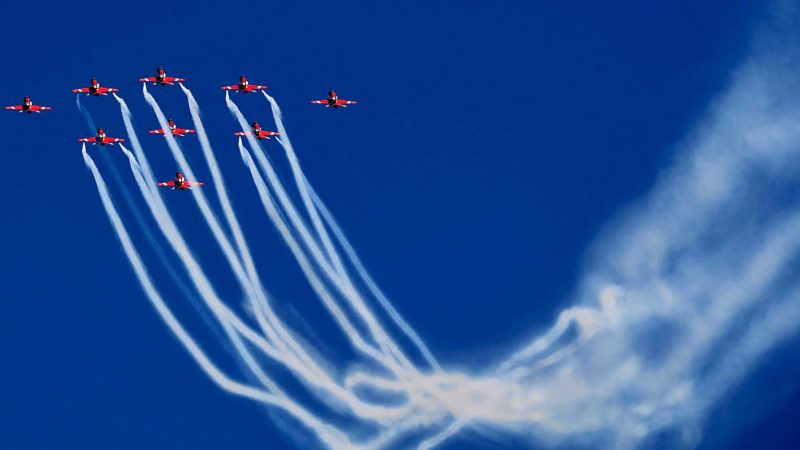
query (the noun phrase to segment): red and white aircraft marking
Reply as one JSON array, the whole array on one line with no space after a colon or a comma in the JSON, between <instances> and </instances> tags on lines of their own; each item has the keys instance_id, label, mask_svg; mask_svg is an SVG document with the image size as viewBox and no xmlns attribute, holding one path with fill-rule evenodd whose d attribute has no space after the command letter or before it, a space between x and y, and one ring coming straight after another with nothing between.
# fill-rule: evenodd
<instances>
[{"instance_id":1,"label":"red and white aircraft marking","mask_svg":"<svg viewBox=\"0 0 800 450\"><path fill-rule=\"evenodd\" d=\"M244 75L242 75L237 85L222 86L221 88L222 90L235 91L238 93L249 93L267 89L267 85L251 85Z\"/></svg>"},{"instance_id":2,"label":"red and white aircraft marking","mask_svg":"<svg viewBox=\"0 0 800 450\"><path fill-rule=\"evenodd\" d=\"M125 139L121 138L115 138L106 136L105 131L101 128L97 128L97 135L93 137L83 138L78 139L79 142L93 143L91 144L95 145L99 144L104 146L107 145L112 145L118 142L125 142Z\"/></svg>"},{"instance_id":3,"label":"red and white aircraft marking","mask_svg":"<svg viewBox=\"0 0 800 450\"><path fill-rule=\"evenodd\" d=\"M243 136L252 135L259 139L270 139L271 136L279 136L279 132L269 131L263 131L257 121L252 123L252 128L250 132L243 131L234 133L235 136Z\"/></svg>"},{"instance_id":4,"label":"red and white aircraft marking","mask_svg":"<svg viewBox=\"0 0 800 450\"><path fill-rule=\"evenodd\" d=\"M111 92L118 92L120 89L114 88L101 87L99 83L96 78L91 78L89 87L79 88L71 90L74 93L86 93L87 96L91 95L96 96L103 95L107 95Z\"/></svg>"},{"instance_id":5,"label":"red and white aircraft marking","mask_svg":"<svg viewBox=\"0 0 800 450\"><path fill-rule=\"evenodd\" d=\"M181 171L176 172L175 181L161 182L157 183L158 186L162 186L171 187L173 190L176 189L180 190L191 189L192 186L202 186L206 183L202 182L195 182L187 181Z\"/></svg>"},{"instance_id":6,"label":"red and white aircraft marking","mask_svg":"<svg viewBox=\"0 0 800 450\"><path fill-rule=\"evenodd\" d=\"M185 78L173 77L166 76L166 74L163 68L158 68L157 73L155 77L149 77L139 78L139 82L149 82L155 85L159 85L163 86L168 85L173 85L177 82L181 82L185 81Z\"/></svg>"},{"instance_id":7,"label":"red and white aircraft marking","mask_svg":"<svg viewBox=\"0 0 800 450\"><path fill-rule=\"evenodd\" d=\"M322 104L326 107L331 107L336 108L343 107L347 107L347 105L355 104L359 103L356 101L339 99L338 96L334 90L330 90L327 99L315 100L311 101L312 104Z\"/></svg>"},{"instance_id":8,"label":"red and white aircraft marking","mask_svg":"<svg viewBox=\"0 0 800 450\"><path fill-rule=\"evenodd\" d=\"M27 113L29 114L34 112L39 113L42 111L52 110L52 107L46 106L33 105L30 97L24 97L21 105L6 106L5 109L8 110L16 110L22 113Z\"/></svg>"},{"instance_id":9,"label":"red and white aircraft marking","mask_svg":"<svg viewBox=\"0 0 800 450\"><path fill-rule=\"evenodd\" d=\"M173 120L169 118L168 125L172 135L178 137L183 136L188 133L195 133L195 130L189 129L177 128ZM162 129L155 130L150 130L149 133L152 134L159 134L164 135L165 131Z\"/></svg>"}]
</instances>

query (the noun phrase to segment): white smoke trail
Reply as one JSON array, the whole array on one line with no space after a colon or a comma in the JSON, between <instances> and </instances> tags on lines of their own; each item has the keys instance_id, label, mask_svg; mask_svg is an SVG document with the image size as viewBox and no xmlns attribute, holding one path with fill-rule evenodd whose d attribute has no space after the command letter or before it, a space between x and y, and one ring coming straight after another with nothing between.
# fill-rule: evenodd
<instances>
[{"instance_id":1,"label":"white smoke trail","mask_svg":"<svg viewBox=\"0 0 800 450\"><path fill-rule=\"evenodd\" d=\"M124 145L120 144L121 149L128 159L132 173L141 193L158 223L162 224L162 230L170 241L179 256L185 256L188 251L182 243L182 239L171 221L163 208L159 208L150 189L148 184L144 179L139 165L134 156ZM222 303L213 291L210 284L202 273L196 271L192 275L192 280L196 280L196 285L206 303L214 312L225 309L220 307ZM257 365L251 364L252 359L235 337L231 338L244 360L266 388L273 392L279 391L276 384L258 370ZM230 327L232 313L214 314L230 337L233 333ZM183 261L191 273L190 267L198 265L187 257Z\"/></svg>"},{"instance_id":2,"label":"white smoke trail","mask_svg":"<svg viewBox=\"0 0 800 450\"><path fill-rule=\"evenodd\" d=\"M233 394L253 399L253 400L280 408L295 417L310 428L321 441L332 448L353 448L342 434L330 426L321 422L312 415L292 402L280 397L231 380L212 362L182 326L161 297L154 285L121 219L114 206L104 181L92 159L87 152L84 144L82 148L82 156L94 179L104 208L137 277L148 298L166 324L205 373L221 388Z\"/></svg>"},{"instance_id":3,"label":"white smoke trail","mask_svg":"<svg viewBox=\"0 0 800 450\"><path fill-rule=\"evenodd\" d=\"M260 278L256 271L244 237L224 188L224 182L206 134L204 126L200 118L199 106L190 91L181 84L181 87L186 95L197 132L205 155L211 169L215 185L219 188L217 192L226 217L236 237L238 246L242 252L248 274L254 282L256 292L261 291ZM318 381L312 384L325 386L328 391L332 391L336 397L342 399L357 413L364 415L371 414L374 418L376 415L374 410L367 409L348 392L337 386L326 372L290 334L262 296L260 303L261 308L266 312L270 325L275 327L278 335L282 337L281 343L285 342L291 352L286 358L295 357L309 370L313 372L317 380L325 380L321 383Z\"/></svg>"},{"instance_id":4,"label":"white smoke trail","mask_svg":"<svg viewBox=\"0 0 800 450\"><path fill-rule=\"evenodd\" d=\"M338 282L338 278L326 261L314 239L285 191L280 180L269 162L255 137L249 132L246 136L279 201L282 208L286 213L293 227L301 236L304 244L311 253L317 265L348 300L353 298L351 294L355 294L348 286L344 286ZM355 348L390 368L397 374L404 370L397 367L394 361L387 359L387 355L395 356L395 352L387 352L387 348L396 347L385 334L375 333L375 329L380 327L372 321L368 323L373 336L377 341L383 352L379 353L368 343L321 283L310 281L319 295L325 306L348 337ZM248 123L239 110L226 93L226 103L243 130L249 129ZM361 303L353 302L361 319L369 320L371 315ZM399 362L407 369L411 367L410 362L403 357Z\"/></svg>"},{"instance_id":5,"label":"white smoke trail","mask_svg":"<svg viewBox=\"0 0 800 450\"><path fill-rule=\"evenodd\" d=\"M203 192L198 189L191 190L204 218L234 273L244 292L251 298L258 298L266 293L254 290L252 282L247 276L241 262L211 208ZM194 173L174 137L170 133L166 133L165 137L169 148L175 160L189 179L196 179ZM154 111L162 129L168 129L167 120L154 98L147 91L146 84L143 84L143 92L145 99ZM254 312L259 325L273 344L279 339L265 317L261 308L254 308ZM143 151L134 147L137 156L143 168L149 168ZM154 197L162 204L160 194L156 190ZM151 184L155 183L155 179L148 179Z\"/></svg>"},{"instance_id":6,"label":"white smoke trail","mask_svg":"<svg viewBox=\"0 0 800 450\"><path fill-rule=\"evenodd\" d=\"M90 130L90 133L94 134L97 129L96 125L91 115L87 109L83 105L80 99L80 94L76 94L76 104L79 110L82 114Z\"/></svg>"},{"instance_id":7,"label":"white smoke trail","mask_svg":"<svg viewBox=\"0 0 800 450\"><path fill-rule=\"evenodd\" d=\"M298 376L299 380L328 394L323 400L340 408L344 408L363 418L368 418L379 421L390 420L407 414L404 408L391 408L366 404L334 383L331 378L317 367L310 369L299 363L293 354L277 350L242 322L222 302L212 288L199 266L190 253L156 191L157 206L150 208L159 214L158 224L168 230L165 235L181 257L191 274L191 278L198 283L197 287L205 299L210 302L209 307L223 320L230 321L237 331L258 348L276 361L283 364ZM178 163L186 161L172 136L168 135L168 142L172 141L171 149ZM155 101L145 90L146 98L153 108L160 121L165 123L166 119ZM201 195L202 203L206 205L204 215L209 223L217 221L204 199ZM215 234L216 238L232 253L232 248L224 236ZM239 263L232 254L227 261L234 267ZM274 339L273 329L263 326L265 332L270 334L270 341ZM222 230L216 223L211 229ZM187 176L191 176L187 169ZM256 313L261 313L260 308Z\"/></svg>"},{"instance_id":8,"label":"white smoke trail","mask_svg":"<svg viewBox=\"0 0 800 450\"><path fill-rule=\"evenodd\" d=\"M613 447L639 446L654 433L677 428L674 445L696 445L698 422L774 343L800 325L794 295L780 292L797 275L792 263L800 256L800 213L794 201L789 212L776 211L766 198L794 190L800 140L800 110L796 93L786 93L778 65L760 59L739 73L732 90L713 109L711 119L703 124L683 159L665 176L649 199L631 210L626 219L616 222L610 238L603 239L581 289L581 304L560 314L553 328L497 365L491 389L476 388L475 379L455 387L469 389L454 396L471 398L470 405L457 405L454 414L501 428L527 428L540 439L554 443L587 433ZM736 337L744 322L751 331L740 339ZM754 311L775 311L763 320ZM545 371L538 364L555 356Z\"/></svg>"},{"instance_id":9,"label":"white smoke trail","mask_svg":"<svg viewBox=\"0 0 800 450\"><path fill-rule=\"evenodd\" d=\"M273 114L280 137L276 139L285 150L296 184L307 213L327 255L339 277L340 289L368 327L372 335L382 347L383 351L391 353L397 361L410 368L411 363L382 327L372 312L367 306L348 275L320 217L318 212L311 199L299 161L294 151L283 123L281 112L277 104L266 92L261 91L271 104ZM265 157L258 160L263 167L269 163ZM261 153L260 146L254 149L257 156ZM329 274L330 281L337 282L333 275Z\"/></svg>"},{"instance_id":10,"label":"white smoke trail","mask_svg":"<svg viewBox=\"0 0 800 450\"><path fill-rule=\"evenodd\" d=\"M335 248L319 216L318 211L314 207L307 189L305 188L305 184L300 181L304 178L301 171L299 162L283 123L282 113L276 102L264 91L261 92L270 102L274 120L279 133L281 137L276 138L285 150L300 196L307 213L329 259L332 263L336 271L346 284L352 288L352 284Z\"/></svg>"},{"instance_id":11,"label":"white smoke trail","mask_svg":"<svg viewBox=\"0 0 800 450\"><path fill-rule=\"evenodd\" d=\"M301 269L317 294L325 301L333 302L329 292L324 287L321 281L315 273L309 260L305 255L286 224L280 216L277 206L269 193L267 186L257 169L249 153L242 143L240 138L239 143L240 153L245 164L250 172L263 206L295 257ZM382 388L389 386L388 390L397 390L398 388L387 380L366 375L366 382ZM406 406L396 407L397 411L396 419L409 414L409 408ZM397 382L402 387L410 388L406 385ZM412 392L406 392L411 395L416 393Z\"/></svg>"},{"instance_id":12,"label":"white smoke trail","mask_svg":"<svg viewBox=\"0 0 800 450\"><path fill-rule=\"evenodd\" d=\"M225 217L232 232L248 277L253 286L254 298L257 303L254 307L262 309L269 326L276 330L276 344L279 348L284 349L289 346L294 354L311 370L316 371L318 376L324 376L324 371L319 368L283 326L270 307L265 290L261 283L261 278L257 272L241 228L236 217L225 186L225 182L200 117L200 109L190 90L179 83L182 90L186 96L193 122L196 129L199 141L210 170L214 186Z\"/></svg>"},{"instance_id":13,"label":"white smoke trail","mask_svg":"<svg viewBox=\"0 0 800 450\"><path fill-rule=\"evenodd\" d=\"M424 342L396 310L365 269L352 246L330 212L316 193L303 172L290 141L283 122L283 117L279 106L275 100L265 92L261 91L270 104L273 117L281 137L279 141L287 154L298 190L303 198L306 209L311 217L317 231L323 241L331 259L348 284L352 285L333 245L319 217L320 213L333 232L339 243L344 249L349 259L370 291L397 325L416 346L431 367L437 371L442 369Z\"/></svg>"},{"instance_id":14,"label":"white smoke trail","mask_svg":"<svg viewBox=\"0 0 800 450\"><path fill-rule=\"evenodd\" d=\"M132 153L122 147L129 160L135 180L158 222L164 226L163 230L191 274L206 302L229 334L228 326L231 326L246 339L267 355L276 360L285 364L299 376L305 383L315 387L332 396L323 399L328 402L335 400L362 418L380 421L392 420L408 415L408 407L390 408L368 405L358 399L351 393L334 384L327 374L319 375L318 370L311 372L306 368L299 365L291 356L269 346L230 311L217 296L199 266L191 255L166 211L153 202L153 198L148 191L147 184L138 169L138 165ZM283 394L279 387L260 368L257 363L234 335L231 339L245 364L261 383L273 393Z\"/></svg>"},{"instance_id":15,"label":"white smoke trail","mask_svg":"<svg viewBox=\"0 0 800 450\"><path fill-rule=\"evenodd\" d=\"M394 322L415 345L426 361L435 371L442 371L441 367L436 359L425 343L394 307L366 269L335 218L307 180L303 174L302 179L315 205L319 210L326 224L331 228L337 241L343 248L349 260L370 291Z\"/></svg>"}]
</instances>

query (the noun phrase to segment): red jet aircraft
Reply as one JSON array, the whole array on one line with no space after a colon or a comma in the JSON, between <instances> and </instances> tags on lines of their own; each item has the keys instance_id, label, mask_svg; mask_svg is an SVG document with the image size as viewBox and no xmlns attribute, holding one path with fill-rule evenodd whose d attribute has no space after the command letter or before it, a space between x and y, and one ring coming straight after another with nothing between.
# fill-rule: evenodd
<instances>
[{"instance_id":1,"label":"red jet aircraft","mask_svg":"<svg viewBox=\"0 0 800 450\"><path fill-rule=\"evenodd\" d=\"M172 77L167 76L163 68L158 68L157 73L155 77L150 77L140 78L139 81L147 83L148 81L154 85L159 85L163 86L168 85L173 85L177 82L182 82L186 80L184 78Z\"/></svg>"},{"instance_id":2,"label":"red jet aircraft","mask_svg":"<svg viewBox=\"0 0 800 450\"><path fill-rule=\"evenodd\" d=\"M202 182L193 182L187 181L181 171L176 172L175 181L164 182L160 182L156 184L159 186L166 186L170 187L174 190L175 189L183 190L187 189L191 189L191 186L202 186L206 183Z\"/></svg>"},{"instance_id":3,"label":"red jet aircraft","mask_svg":"<svg viewBox=\"0 0 800 450\"><path fill-rule=\"evenodd\" d=\"M168 123L169 128L172 133L172 135L177 137L182 136L188 133L195 133L195 130L189 129L177 128L173 120L169 118ZM150 134L165 134L164 129L153 130L149 131Z\"/></svg>"},{"instance_id":4,"label":"red jet aircraft","mask_svg":"<svg viewBox=\"0 0 800 450\"><path fill-rule=\"evenodd\" d=\"M254 92L267 89L267 85L250 85L245 76L241 75L238 85L222 86L221 89L224 90L233 90L239 93L247 93Z\"/></svg>"},{"instance_id":5,"label":"red jet aircraft","mask_svg":"<svg viewBox=\"0 0 800 450\"><path fill-rule=\"evenodd\" d=\"M97 128L97 134L95 137L83 138L78 139L79 142L83 142L92 143L93 146L99 144L104 146L107 145L112 145L118 142L125 142L125 139L119 138L107 137L105 133L102 128Z\"/></svg>"},{"instance_id":6,"label":"red jet aircraft","mask_svg":"<svg viewBox=\"0 0 800 450\"><path fill-rule=\"evenodd\" d=\"M330 90L327 99L315 100L311 101L312 104L322 104L326 107L331 107L336 108L343 107L347 107L347 105L356 104L358 103L356 101L339 99L338 96L334 90Z\"/></svg>"},{"instance_id":7,"label":"red jet aircraft","mask_svg":"<svg viewBox=\"0 0 800 450\"><path fill-rule=\"evenodd\" d=\"M4 108L7 110L16 110L22 113L22 112L30 114L31 112L41 113L41 111L52 110L52 107L47 106L43 106L33 105L30 98L31 97L24 97L21 105L7 106Z\"/></svg>"},{"instance_id":8,"label":"red jet aircraft","mask_svg":"<svg viewBox=\"0 0 800 450\"><path fill-rule=\"evenodd\" d=\"M71 90L74 93L86 93L87 96L91 95L95 96L104 95L108 95L109 92L117 92L120 90L116 88L111 88L101 87L96 78L91 78L89 87L79 88Z\"/></svg>"},{"instance_id":9,"label":"red jet aircraft","mask_svg":"<svg viewBox=\"0 0 800 450\"><path fill-rule=\"evenodd\" d=\"M258 139L270 139L270 136L279 136L279 132L270 131L266 131L262 130L258 122L256 121L252 123L252 134ZM239 132L235 132L234 135L237 136L246 136L250 133L243 131Z\"/></svg>"}]
</instances>

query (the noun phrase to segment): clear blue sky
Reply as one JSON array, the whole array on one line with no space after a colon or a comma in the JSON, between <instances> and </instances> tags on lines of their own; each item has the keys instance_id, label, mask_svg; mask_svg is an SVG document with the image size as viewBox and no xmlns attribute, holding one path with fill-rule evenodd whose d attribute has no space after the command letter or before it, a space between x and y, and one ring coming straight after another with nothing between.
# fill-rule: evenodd
<instances>
[{"instance_id":1,"label":"clear blue sky","mask_svg":"<svg viewBox=\"0 0 800 450\"><path fill-rule=\"evenodd\" d=\"M245 73L253 83L266 83L283 108L287 126L308 174L393 302L444 361L470 361L511 344L534 328L548 325L574 287L584 252L604 223L629 202L645 194L683 136L720 91L747 51L750 35L765 13L754 1L680 1L611 6L598 2L239 2L125 2L64 4L47 0L41 3L10 2L0 20L4 66L0 76L3 105L17 104L25 94L55 110L40 115L0 114L0 199L5 215L0 227L0 444L2 449L258 449L291 447L264 409L214 388L159 320L136 281L104 213L75 141L89 132L69 89L85 86L93 75L105 86L118 87L129 103L156 174L168 180L176 169L161 138L143 133L158 127L135 82L162 65L170 75L186 77L203 110L205 120L241 217L258 216L244 228L254 242L272 235L251 190L236 190L246 176L230 133L237 130L218 88ZM757 372L756 382L781 385L785 394L740 426L730 409L711 425L708 448L754 448L763 436L770 436L770 448L798 448L797 389L796 352ZM110 136L126 137L116 102L109 97L83 100ZM156 91L160 102L179 126L192 126L183 96L176 88ZM209 238L195 209L168 195L191 241ZM330 111L307 104L332 89L361 103L347 110ZM275 242L257 246L264 273L279 280L291 260L271 257ZM280 298L302 305L308 289L288 283L269 285ZM245 114L271 125L263 100L240 99ZM202 161L195 136L185 138L190 159ZM752 410L746 391L725 408ZM95 149L94 156L106 151L120 169L126 167L118 149ZM220 254L211 248L199 256L212 269ZM463 438L451 441L450 449L477 445ZM117 188L114 199L124 208L124 198ZM175 298L176 307L191 311L183 300Z\"/></svg>"}]
</instances>

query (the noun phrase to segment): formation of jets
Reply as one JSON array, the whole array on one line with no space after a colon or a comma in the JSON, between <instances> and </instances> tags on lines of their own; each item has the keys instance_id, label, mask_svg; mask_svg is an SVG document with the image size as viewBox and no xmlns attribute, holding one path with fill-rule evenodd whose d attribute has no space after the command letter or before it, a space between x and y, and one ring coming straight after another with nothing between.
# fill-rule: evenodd
<instances>
[{"instance_id":1,"label":"formation of jets","mask_svg":"<svg viewBox=\"0 0 800 450\"><path fill-rule=\"evenodd\" d=\"M139 82L162 86L172 85L185 81L185 78L167 76L164 68L157 68L155 76L139 78ZM238 84L222 86L222 90L246 94L267 90L267 85L250 84L245 75L240 75ZM110 93L120 92L118 88L102 87L96 78L91 78L88 87L72 89L72 93L83 94L90 96L106 96ZM98 128L95 136L81 138L77 141L102 146L125 142L125 138L108 137L102 128ZM25 96L20 105L5 106L5 110L13 110L23 113L40 113L44 111L52 110L52 107L33 104L30 97ZM251 124L251 129L233 133L236 137L253 136L259 140L279 136L279 132L263 130L257 121ZM320 104L330 108L346 107L357 103L356 101L340 99L334 90L329 90L327 98L311 101L312 104ZM203 186L204 182L187 181L181 171L177 171L174 181L159 182L158 185L180 190L191 189L192 186ZM176 137L181 137L196 131L192 129L178 128L173 120L168 119L168 130L161 129L149 130L149 134L158 134L166 136L167 132Z\"/></svg>"}]
</instances>

